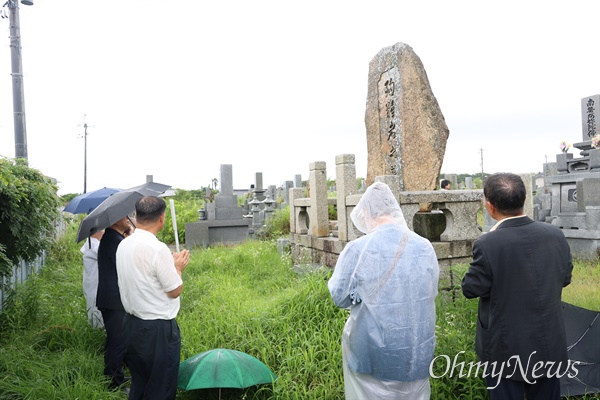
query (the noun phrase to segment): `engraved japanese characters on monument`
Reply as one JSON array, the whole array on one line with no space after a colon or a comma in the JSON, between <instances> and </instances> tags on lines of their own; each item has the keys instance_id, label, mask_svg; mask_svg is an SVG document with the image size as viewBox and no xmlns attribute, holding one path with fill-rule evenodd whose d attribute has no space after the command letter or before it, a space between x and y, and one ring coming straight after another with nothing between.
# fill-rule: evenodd
<instances>
[{"instance_id":1,"label":"engraved japanese characters on monument","mask_svg":"<svg viewBox=\"0 0 600 400\"><path fill-rule=\"evenodd\" d=\"M591 141L596 134L600 134L600 94L581 99L582 111L582 136L583 141Z\"/></svg>"},{"instance_id":2,"label":"engraved japanese characters on monument","mask_svg":"<svg viewBox=\"0 0 600 400\"><path fill-rule=\"evenodd\" d=\"M436 186L444 156L449 131L437 101L432 91L424 68L419 58L409 45L398 43L393 46L382 49L370 62L368 91L365 118L368 156L366 185L371 185L376 176L391 175L399 175L401 190L406 191L433 190Z\"/></svg>"},{"instance_id":3,"label":"engraved japanese characters on monument","mask_svg":"<svg viewBox=\"0 0 600 400\"><path fill-rule=\"evenodd\" d=\"M402 137L401 139L402 122L400 119L400 115L395 98L396 94L396 85L400 91L400 76L397 66L383 73L378 85L378 95L380 107L379 111L380 115L380 137L387 136L387 140L382 143L382 153L385 155L384 160L388 168L392 175L402 175L402 164L398 156L401 151L401 147Z\"/></svg>"}]
</instances>

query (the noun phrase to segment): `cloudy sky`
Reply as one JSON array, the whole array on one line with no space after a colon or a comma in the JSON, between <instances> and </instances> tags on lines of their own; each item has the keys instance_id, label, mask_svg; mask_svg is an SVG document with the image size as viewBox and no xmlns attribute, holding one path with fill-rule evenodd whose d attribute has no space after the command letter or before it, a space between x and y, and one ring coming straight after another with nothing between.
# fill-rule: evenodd
<instances>
[{"instance_id":1,"label":"cloudy sky","mask_svg":"<svg viewBox=\"0 0 600 400\"><path fill-rule=\"evenodd\" d=\"M264 185L278 185L299 173L306 180L312 161L326 161L329 178L335 178L335 155L355 153L358 177L366 177L367 154L364 119L369 62L381 49L399 42L409 44L421 59L450 131L442 173L475 173L481 171L482 153L484 171L539 172L545 160L554 162L560 141L581 142L581 98L600 93L600 55L597 36L600 0L559 1L353 1L323 0L285 1L123 0L115 3L97 0L36 0L33 6L20 5L25 102L29 164L57 180L60 194L84 192L84 116L88 126L87 191L103 187L125 188L144 183L148 174L157 182L188 190L206 186L219 176L220 164L232 164L234 188L244 189L254 183L255 172L262 172ZM1 19L0 36L0 156L15 156L8 19Z\"/></svg>"}]
</instances>

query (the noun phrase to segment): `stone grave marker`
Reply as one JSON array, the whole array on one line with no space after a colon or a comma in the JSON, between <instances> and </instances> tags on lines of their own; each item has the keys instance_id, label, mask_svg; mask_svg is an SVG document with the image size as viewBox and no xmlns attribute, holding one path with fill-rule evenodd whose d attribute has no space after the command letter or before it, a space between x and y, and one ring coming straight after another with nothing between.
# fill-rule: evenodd
<instances>
[{"instance_id":1,"label":"stone grave marker","mask_svg":"<svg viewBox=\"0 0 600 400\"><path fill-rule=\"evenodd\" d=\"M582 116L582 141L591 141L596 134L600 134L600 94L592 96L586 97L581 100Z\"/></svg>"},{"instance_id":2,"label":"stone grave marker","mask_svg":"<svg viewBox=\"0 0 600 400\"><path fill-rule=\"evenodd\" d=\"M471 190L473 187L473 178L471 177L465 177L465 185L467 190Z\"/></svg>"},{"instance_id":3,"label":"stone grave marker","mask_svg":"<svg viewBox=\"0 0 600 400\"><path fill-rule=\"evenodd\" d=\"M449 131L438 103L431 89L426 72L421 61L410 46L403 43L397 43L390 47L383 48L370 62L369 69L367 104L365 118L368 156L367 169L367 186L374 182L375 176L396 175L400 177L400 189L404 191L434 190L443 160Z\"/></svg>"},{"instance_id":4,"label":"stone grave marker","mask_svg":"<svg viewBox=\"0 0 600 400\"><path fill-rule=\"evenodd\" d=\"M444 177L446 180L450 181L451 185L451 190L454 189L454 190L459 189L458 184L458 178L457 174L445 174Z\"/></svg>"},{"instance_id":5,"label":"stone grave marker","mask_svg":"<svg viewBox=\"0 0 600 400\"><path fill-rule=\"evenodd\" d=\"M285 204L289 204L289 190L294 187L294 182L292 181L285 181L284 186L283 195Z\"/></svg>"},{"instance_id":6,"label":"stone grave marker","mask_svg":"<svg viewBox=\"0 0 600 400\"><path fill-rule=\"evenodd\" d=\"M243 217L243 208L237 205L237 196L234 192L233 185L232 164L222 164L220 167L220 185L219 192L214 198L214 202L205 203L204 210L200 210L201 217L197 222L187 223L185 226L185 235L186 245L190 248L197 246L201 246L205 247L219 243L226 244L232 244L244 242L248 237L250 220Z\"/></svg>"}]
</instances>

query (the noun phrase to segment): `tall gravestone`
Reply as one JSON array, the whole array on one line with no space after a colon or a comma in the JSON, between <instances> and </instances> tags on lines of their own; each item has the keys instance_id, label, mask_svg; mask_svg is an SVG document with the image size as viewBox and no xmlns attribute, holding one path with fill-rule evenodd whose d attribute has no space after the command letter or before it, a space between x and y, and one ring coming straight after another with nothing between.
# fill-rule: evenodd
<instances>
[{"instance_id":1,"label":"tall gravestone","mask_svg":"<svg viewBox=\"0 0 600 400\"><path fill-rule=\"evenodd\" d=\"M185 225L185 238L187 247L201 246L205 247L216 244L233 244L240 243L248 239L250 220L243 217L243 209L237 205L237 197L233 190L232 165L228 164L224 164L220 166L220 189L213 202L205 203L205 207L204 212L205 218L193 223L189 223Z\"/></svg>"},{"instance_id":2,"label":"tall gravestone","mask_svg":"<svg viewBox=\"0 0 600 400\"><path fill-rule=\"evenodd\" d=\"M262 172L256 172L255 175L255 184L253 192L253 197L257 199L258 201L262 201L265 200L265 190L263 187L263 177Z\"/></svg>"},{"instance_id":3,"label":"tall gravestone","mask_svg":"<svg viewBox=\"0 0 600 400\"><path fill-rule=\"evenodd\" d=\"M459 190L458 183L458 178L457 174L445 174L444 177L444 179L448 180L451 184L451 189L457 190L458 188Z\"/></svg>"},{"instance_id":4,"label":"tall gravestone","mask_svg":"<svg viewBox=\"0 0 600 400\"><path fill-rule=\"evenodd\" d=\"M465 185L467 190L472 190L473 186L473 178L471 177L465 177Z\"/></svg>"},{"instance_id":5,"label":"tall gravestone","mask_svg":"<svg viewBox=\"0 0 600 400\"><path fill-rule=\"evenodd\" d=\"M219 220L230 219L235 219L242 218L242 210L237 203L237 195L234 194L233 189L232 168L232 164L224 164L220 166L220 182L219 180L220 188L218 193L214 199L214 203L210 203L206 204L208 210L209 205L214 211L215 219ZM209 219L214 219L210 217L213 213L209 211Z\"/></svg>"},{"instance_id":6,"label":"tall gravestone","mask_svg":"<svg viewBox=\"0 0 600 400\"><path fill-rule=\"evenodd\" d=\"M289 204L289 190L294 187L294 182L292 181L285 181L283 191L284 204Z\"/></svg>"},{"instance_id":7,"label":"tall gravestone","mask_svg":"<svg viewBox=\"0 0 600 400\"><path fill-rule=\"evenodd\" d=\"M397 175L400 179L400 190L407 191L433 190L436 186L443 160L449 131L438 103L431 89L426 72L421 61L410 46L403 43L398 43L390 47L383 48L372 60L369 67L368 92L365 120L367 135L368 162L367 167L367 185L373 183L376 176Z\"/></svg>"}]
</instances>

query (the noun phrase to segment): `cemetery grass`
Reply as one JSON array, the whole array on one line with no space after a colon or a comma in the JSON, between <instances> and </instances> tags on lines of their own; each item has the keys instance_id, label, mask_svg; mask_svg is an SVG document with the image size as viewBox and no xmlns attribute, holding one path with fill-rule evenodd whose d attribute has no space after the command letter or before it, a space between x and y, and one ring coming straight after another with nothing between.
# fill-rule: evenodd
<instances>
[{"instance_id":1,"label":"cemetery grass","mask_svg":"<svg viewBox=\"0 0 600 400\"><path fill-rule=\"evenodd\" d=\"M297 275L288 256L278 254L275 240L249 242L233 247L218 247L192 250L192 259L184 274L185 286L178 318L182 339L182 361L203 351L223 347L245 352L264 362L278 377L274 384L241 389L223 389L221 399L344 399L341 353L341 334L348 313L332 304L327 287L328 270ZM103 371L104 332L88 326L81 286L82 267L79 246L74 244L72 230L54 246L44 270L30 279L11 295L0 321L0 399L123 399L119 393L107 391ZM474 342L477 301L464 299L458 285L467 265L452 267L453 279L442 280L437 300L436 355L459 355L458 361L476 361ZM564 301L599 310L600 264L576 262L572 285L565 290ZM432 399L488 399L484 383L480 378L455 375L431 379ZM177 399L218 399L217 388L178 392ZM443 375L444 364L436 363L433 370L435 375ZM598 396L588 396L581 399L598 399Z\"/></svg>"}]
</instances>

